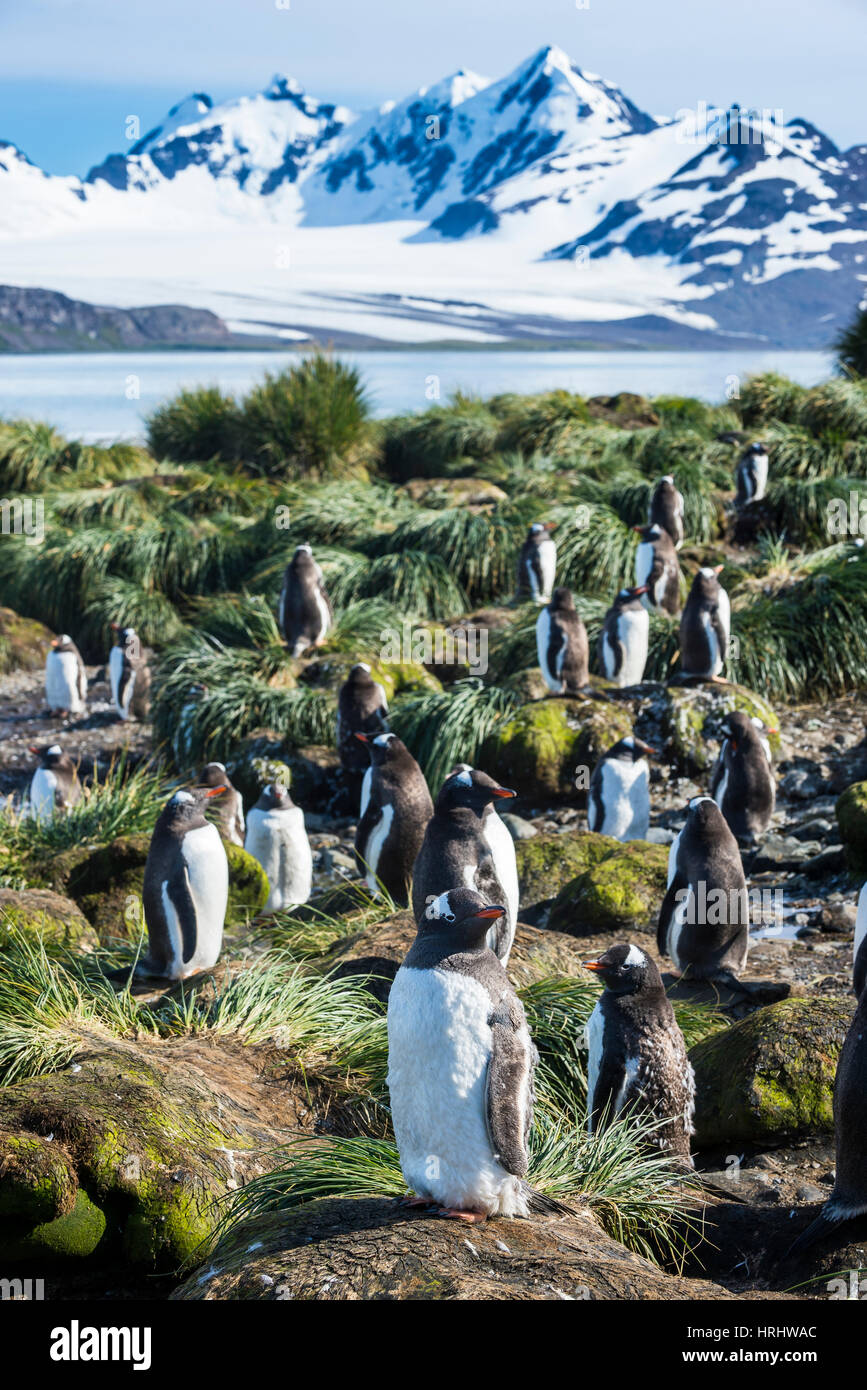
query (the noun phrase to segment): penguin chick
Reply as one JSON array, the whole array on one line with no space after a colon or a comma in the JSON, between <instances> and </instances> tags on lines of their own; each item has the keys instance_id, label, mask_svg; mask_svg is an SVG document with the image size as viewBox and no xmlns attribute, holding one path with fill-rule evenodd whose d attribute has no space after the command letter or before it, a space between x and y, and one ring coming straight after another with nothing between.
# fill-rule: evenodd
<instances>
[{"instance_id":1,"label":"penguin chick","mask_svg":"<svg viewBox=\"0 0 867 1390\"><path fill-rule=\"evenodd\" d=\"M292 656L297 658L308 648L322 645L333 622L333 611L325 587L321 569L314 559L311 546L299 545L286 569L278 609L279 627Z\"/></svg>"},{"instance_id":2,"label":"penguin chick","mask_svg":"<svg viewBox=\"0 0 867 1390\"><path fill-rule=\"evenodd\" d=\"M483 895L458 887L431 900L421 916L418 935L395 977L388 1000L388 1084L395 1136L405 1180L422 1204L435 1204L442 1215L479 1223L492 1215L527 1216L533 1196L525 1181L528 1168L528 1141L533 1115L533 1072L537 1059L522 1006L499 960L486 944L492 926L506 917L505 906L489 904Z\"/></svg>"},{"instance_id":3,"label":"penguin chick","mask_svg":"<svg viewBox=\"0 0 867 1390\"><path fill-rule=\"evenodd\" d=\"M408 905L414 865L422 844L427 824L433 814L433 805L426 781L420 767L402 741L394 733L384 733L372 738L367 733L356 733L355 740L369 752L370 763L363 782L361 815L355 837L355 849L360 871L364 876L371 894L376 898L384 888L397 906L404 907Z\"/></svg>"},{"instance_id":4,"label":"penguin chick","mask_svg":"<svg viewBox=\"0 0 867 1390\"><path fill-rule=\"evenodd\" d=\"M493 808L493 801L514 798L516 793L502 787L484 772L460 764L446 779L436 799L413 870L412 887L412 907L416 922L420 924L428 902L445 892L460 887L471 887L491 901L502 901L507 913L490 928L489 943L503 964L507 962L516 929L519 901L518 877L514 842L506 827Z\"/></svg>"},{"instance_id":5,"label":"penguin chick","mask_svg":"<svg viewBox=\"0 0 867 1390\"><path fill-rule=\"evenodd\" d=\"M728 595L717 579L723 566L703 567L695 575L680 623L680 648L682 672L686 676L714 679L720 676L724 666L730 639L730 604Z\"/></svg>"},{"instance_id":6,"label":"penguin chick","mask_svg":"<svg viewBox=\"0 0 867 1390\"><path fill-rule=\"evenodd\" d=\"M668 533L658 524L632 528L641 538L635 553L635 585L642 590L642 603L649 612L660 610L675 616L680 610L680 568L674 543Z\"/></svg>"},{"instance_id":7,"label":"penguin chick","mask_svg":"<svg viewBox=\"0 0 867 1390\"><path fill-rule=\"evenodd\" d=\"M673 961L678 971L692 979L706 979L731 984L745 967L749 943L749 903L740 853L735 839L716 803L708 796L698 796L688 803L686 823L669 849L668 888L660 911L657 936L658 950Z\"/></svg>"},{"instance_id":8,"label":"penguin chick","mask_svg":"<svg viewBox=\"0 0 867 1390\"><path fill-rule=\"evenodd\" d=\"M677 550L681 548L684 537L684 498L675 485L673 475L664 475L657 484L651 496L648 515L648 525L657 525L664 529L672 540Z\"/></svg>"},{"instance_id":9,"label":"penguin chick","mask_svg":"<svg viewBox=\"0 0 867 1390\"><path fill-rule=\"evenodd\" d=\"M752 719L740 711L732 711L723 722L724 740L711 779L710 794L719 806L726 821L738 841L753 843L766 831L775 807L775 780L767 750L767 741L763 739Z\"/></svg>"},{"instance_id":10,"label":"penguin chick","mask_svg":"<svg viewBox=\"0 0 867 1390\"><path fill-rule=\"evenodd\" d=\"M47 702L51 711L62 715L83 713L87 697L87 675L79 650L70 636L63 634L54 640L46 659L45 676L45 685Z\"/></svg>"},{"instance_id":11,"label":"penguin chick","mask_svg":"<svg viewBox=\"0 0 867 1390\"><path fill-rule=\"evenodd\" d=\"M605 616L599 641L600 665L604 675L621 688L637 685L643 680L648 653L649 635L649 614L641 599L648 591L647 584L636 587L621 589Z\"/></svg>"},{"instance_id":12,"label":"penguin chick","mask_svg":"<svg viewBox=\"0 0 867 1390\"><path fill-rule=\"evenodd\" d=\"M279 783L272 783L264 788L258 800L248 814L244 848L260 863L266 874L270 887L269 896L263 911L270 912L299 905L309 899L312 887L312 854L304 823L303 811L294 804L287 788Z\"/></svg>"},{"instance_id":13,"label":"penguin chick","mask_svg":"<svg viewBox=\"0 0 867 1390\"><path fill-rule=\"evenodd\" d=\"M786 1257L802 1252L841 1224L867 1212L867 1171L864 1160L867 1143L867 1012L867 992L863 992L838 1059L834 1088L833 1105L836 1155L834 1188L819 1214L789 1248Z\"/></svg>"},{"instance_id":14,"label":"penguin chick","mask_svg":"<svg viewBox=\"0 0 867 1390\"><path fill-rule=\"evenodd\" d=\"M655 754L656 750L639 739L630 736L620 740L605 752L595 766L589 787L587 816L589 830L623 841L647 839L650 815L649 768L645 756Z\"/></svg>"},{"instance_id":15,"label":"penguin chick","mask_svg":"<svg viewBox=\"0 0 867 1390\"><path fill-rule=\"evenodd\" d=\"M758 441L750 444L738 463L736 471L736 491L735 506L739 511L752 502L762 500L765 496L768 476L769 458L765 445Z\"/></svg>"},{"instance_id":16,"label":"penguin chick","mask_svg":"<svg viewBox=\"0 0 867 1390\"><path fill-rule=\"evenodd\" d=\"M211 789L219 789L210 804L215 813L214 821L224 841L243 847L245 836L245 821L242 797L229 778L224 763L214 761L205 765L198 780L198 785Z\"/></svg>"},{"instance_id":17,"label":"penguin chick","mask_svg":"<svg viewBox=\"0 0 867 1390\"><path fill-rule=\"evenodd\" d=\"M56 810L64 810L78 803L81 797L81 790L76 768L68 754L56 743L41 749L35 746L30 746L29 751L40 758L40 764L34 773L29 786L27 802L31 814L41 824L45 824L52 819Z\"/></svg>"},{"instance_id":18,"label":"penguin chick","mask_svg":"<svg viewBox=\"0 0 867 1390\"><path fill-rule=\"evenodd\" d=\"M540 611L536 626L537 651L541 672L548 687L554 694L571 694L580 692L589 683L589 644L585 626L576 609L571 591L565 587L558 587L553 592L550 603Z\"/></svg>"},{"instance_id":19,"label":"penguin chick","mask_svg":"<svg viewBox=\"0 0 867 1390\"><path fill-rule=\"evenodd\" d=\"M530 599L538 603L546 603L550 600L555 582L557 549L551 533L556 527L556 523L537 523L530 526L519 555L517 570L516 599L520 601Z\"/></svg>"},{"instance_id":20,"label":"penguin chick","mask_svg":"<svg viewBox=\"0 0 867 1390\"><path fill-rule=\"evenodd\" d=\"M150 710L150 696L151 674L149 665L143 654L139 637L133 628L111 623L115 636L115 643L109 655L109 677L113 703L120 719L126 722L131 715L141 722L146 720Z\"/></svg>"},{"instance_id":21,"label":"penguin chick","mask_svg":"<svg viewBox=\"0 0 867 1390\"><path fill-rule=\"evenodd\" d=\"M588 1022L586 1032L588 1052L588 1131L592 1134L629 1106L653 1120L665 1122L653 1131L651 1143L692 1166L690 1147L696 1083L684 1040L655 962L636 945L616 944L598 959L584 962L584 968L598 974L605 986Z\"/></svg>"},{"instance_id":22,"label":"penguin chick","mask_svg":"<svg viewBox=\"0 0 867 1390\"><path fill-rule=\"evenodd\" d=\"M388 705L384 687L372 678L370 666L365 663L357 663L351 669L339 692L337 711L337 745L341 766L350 774L365 774L369 761L365 746L354 737L359 732L372 737L388 731Z\"/></svg>"},{"instance_id":23,"label":"penguin chick","mask_svg":"<svg viewBox=\"0 0 867 1390\"><path fill-rule=\"evenodd\" d=\"M176 791L161 813L154 828L144 873L143 903L149 941L148 955L139 963L137 974L178 980L214 965L219 957L228 898L228 862L218 829L204 818L208 799L218 794L220 788Z\"/></svg>"}]
</instances>

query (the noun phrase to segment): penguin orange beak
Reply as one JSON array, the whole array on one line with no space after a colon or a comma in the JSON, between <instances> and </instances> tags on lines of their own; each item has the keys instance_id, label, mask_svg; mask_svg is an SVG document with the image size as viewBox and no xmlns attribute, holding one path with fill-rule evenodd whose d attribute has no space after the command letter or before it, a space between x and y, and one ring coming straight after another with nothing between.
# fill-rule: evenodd
<instances>
[{"instance_id":1,"label":"penguin orange beak","mask_svg":"<svg viewBox=\"0 0 867 1390\"><path fill-rule=\"evenodd\" d=\"M515 798L518 794L513 790L500 787L493 790L492 795L497 798L503 798L508 799Z\"/></svg>"},{"instance_id":2,"label":"penguin orange beak","mask_svg":"<svg viewBox=\"0 0 867 1390\"><path fill-rule=\"evenodd\" d=\"M39 755L39 749L35 746L29 746L28 749L29 752L35 755Z\"/></svg>"},{"instance_id":3,"label":"penguin orange beak","mask_svg":"<svg viewBox=\"0 0 867 1390\"><path fill-rule=\"evenodd\" d=\"M111 621L110 626L113 630L119 630L120 626L117 622L112 622Z\"/></svg>"},{"instance_id":4,"label":"penguin orange beak","mask_svg":"<svg viewBox=\"0 0 867 1390\"><path fill-rule=\"evenodd\" d=\"M641 534L644 528L636 525L631 528L633 532L638 533L636 534Z\"/></svg>"},{"instance_id":5,"label":"penguin orange beak","mask_svg":"<svg viewBox=\"0 0 867 1390\"><path fill-rule=\"evenodd\" d=\"M476 915L477 918L487 920L494 920L502 918L506 915L506 909L501 906L489 906L480 910Z\"/></svg>"},{"instance_id":6,"label":"penguin orange beak","mask_svg":"<svg viewBox=\"0 0 867 1390\"><path fill-rule=\"evenodd\" d=\"M360 741L366 744L370 741L368 736L365 733L355 732L353 736Z\"/></svg>"},{"instance_id":7,"label":"penguin orange beak","mask_svg":"<svg viewBox=\"0 0 867 1390\"><path fill-rule=\"evenodd\" d=\"M632 592L637 595L649 592L649 585L645 584L640 586L635 587Z\"/></svg>"},{"instance_id":8,"label":"penguin orange beak","mask_svg":"<svg viewBox=\"0 0 867 1390\"><path fill-rule=\"evenodd\" d=\"M544 523L545 530L552 531L558 528L559 523L555 522Z\"/></svg>"},{"instance_id":9,"label":"penguin orange beak","mask_svg":"<svg viewBox=\"0 0 867 1390\"><path fill-rule=\"evenodd\" d=\"M722 571L724 567L724 564L720 564L712 568L714 568L715 575L719 575Z\"/></svg>"},{"instance_id":10,"label":"penguin orange beak","mask_svg":"<svg viewBox=\"0 0 867 1390\"><path fill-rule=\"evenodd\" d=\"M593 972L602 972L605 968L599 959L594 961L582 962L582 967L587 970Z\"/></svg>"},{"instance_id":11,"label":"penguin orange beak","mask_svg":"<svg viewBox=\"0 0 867 1390\"><path fill-rule=\"evenodd\" d=\"M220 786L206 789L205 796L209 798L216 796L228 789L224 784Z\"/></svg>"}]
</instances>

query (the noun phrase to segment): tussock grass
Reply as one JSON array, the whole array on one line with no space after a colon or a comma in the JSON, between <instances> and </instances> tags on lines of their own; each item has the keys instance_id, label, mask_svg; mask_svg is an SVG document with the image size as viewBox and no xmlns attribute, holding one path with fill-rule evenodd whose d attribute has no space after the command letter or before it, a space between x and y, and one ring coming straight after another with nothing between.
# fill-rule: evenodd
<instances>
[{"instance_id":1,"label":"tussock grass","mask_svg":"<svg viewBox=\"0 0 867 1390\"><path fill-rule=\"evenodd\" d=\"M37 862L46 856L84 844L106 844L119 837L141 833L150 833L171 789L164 776L143 764L130 768L122 756L112 764L101 780L97 770L90 783L84 786L80 801L42 824L21 809L18 813L7 808L0 811L0 838L15 856Z\"/></svg>"},{"instance_id":2,"label":"tussock grass","mask_svg":"<svg viewBox=\"0 0 867 1390\"><path fill-rule=\"evenodd\" d=\"M513 585L518 546L514 530L500 512L474 513L462 508L450 508L440 511L424 510L399 525L382 544L383 554L399 554L410 550L422 551L439 558L453 578L466 594L470 603L485 601L508 592Z\"/></svg>"},{"instance_id":3,"label":"tussock grass","mask_svg":"<svg viewBox=\"0 0 867 1390\"><path fill-rule=\"evenodd\" d=\"M454 682L443 692L427 692L402 701L392 709L390 726L412 750L423 771L434 796L449 770L458 762L474 763L482 744L499 722L509 716L518 706L518 699L512 692L493 685L485 685L475 677Z\"/></svg>"},{"instance_id":4,"label":"tussock grass","mask_svg":"<svg viewBox=\"0 0 867 1390\"><path fill-rule=\"evenodd\" d=\"M241 430L241 412L237 402L214 385L181 391L170 400L157 408L146 420L148 445L155 457L171 459L179 463L216 461L231 462L239 456Z\"/></svg>"},{"instance_id":5,"label":"tussock grass","mask_svg":"<svg viewBox=\"0 0 867 1390\"><path fill-rule=\"evenodd\" d=\"M419 415L398 417L386 423L383 440L383 467L388 476L396 481L403 482L415 477L442 477L449 471L472 473L474 461L489 459L494 454L498 433L498 422L487 406L478 400L458 393L448 405L434 407Z\"/></svg>"}]
</instances>

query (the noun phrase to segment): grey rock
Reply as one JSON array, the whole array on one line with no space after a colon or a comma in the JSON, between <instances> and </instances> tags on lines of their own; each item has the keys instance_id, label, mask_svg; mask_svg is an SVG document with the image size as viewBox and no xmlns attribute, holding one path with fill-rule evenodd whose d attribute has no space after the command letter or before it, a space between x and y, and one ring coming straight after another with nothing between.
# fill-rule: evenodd
<instances>
[{"instance_id":1,"label":"grey rock","mask_svg":"<svg viewBox=\"0 0 867 1390\"><path fill-rule=\"evenodd\" d=\"M514 841L532 838L540 832L532 823L521 817L510 813L499 813L501 819L506 826Z\"/></svg>"}]
</instances>

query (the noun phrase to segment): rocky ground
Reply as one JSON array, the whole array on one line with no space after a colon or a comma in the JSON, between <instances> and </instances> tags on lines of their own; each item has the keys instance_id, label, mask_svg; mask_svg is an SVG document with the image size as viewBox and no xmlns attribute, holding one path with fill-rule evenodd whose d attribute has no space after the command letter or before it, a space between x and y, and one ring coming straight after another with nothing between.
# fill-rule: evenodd
<instances>
[{"instance_id":1,"label":"rocky ground","mask_svg":"<svg viewBox=\"0 0 867 1390\"><path fill-rule=\"evenodd\" d=\"M194 1217L201 1194L226 1193L270 1166L287 1140L325 1128L340 1133L340 1106L316 1096L275 1050L195 1039L122 1043L95 1032L73 1069L0 1092L0 1125L33 1144L60 1138L66 1148L50 1196L36 1214L49 1223L63 1217L78 1233L68 1249L57 1244L49 1278L55 1298L84 1290L100 1297L253 1298L645 1298L824 1297L835 1273L865 1265L865 1245L856 1223L841 1242L789 1266L781 1255L833 1185L834 1156L829 1107L834 1057L852 1012L851 961L857 889L835 814L836 799L851 784L867 777L863 698L847 696L828 704L778 709L778 804L770 835L747 862L751 887L782 893L783 917L756 927L747 972L751 995L689 989L664 973L674 997L716 1003L732 1023L748 1058L764 1047L755 1085L767 1081L767 1046L754 1035L763 1005L790 1011L774 1015L774 1066L785 1084L788 1055L803 1047L806 1009L816 1030L809 1075L817 1090L775 1127L749 1096L732 1096L727 1137L719 1137L720 1036L731 1053L733 1033L716 1035L693 1050L700 1087L706 1090L696 1141L698 1166L729 1196L708 1196L702 1238L682 1272L661 1270L606 1236L588 1211L471 1231L397 1208L381 1199L328 1199L244 1229L245 1246L223 1251L217 1264L181 1279L134 1263L143 1250L168 1252L172 1269L189 1256L204 1226ZM527 785L508 820L521 866L523 919L510 969L518 985L555 973L578 976L582 960L631 935L656 957L654 930L668 850L688 798L705 789L715 746L697 738L688 713L705 695L648 686L622 703L624 717L665 753L653 770L651 845L625 846L587 835L580 796L546 795L545 773ZM19 671L0 677L0 793L19 802L34 764L29 745L59 741L89 775L124 752L137 761L151 753L150 729L114 720L103 669L91 668L88 716L62 723L45 711L41 672ZM339 936L316 965L349 975L375 971L380 999L413 936L408 913ZM319 805L307 818L315 854L315 891L332 890L356 878L352 850L354 822ZM123 1238L134 1265L86 1265L70 1279L69 1251L81 1254L82 1230L96 1246L116 1204L132 1201L135 1220L127 1219ZM146 1152L178 1199L166 1233L165 1208L124 1178L124 1163ZM109 1078L125 1099L110 1181L101 1167L98 1114ZM519 731L501 744L521 774ZM165 1122L154 1140L152 1087ZM93 1211L94 1170L102 1197ZM66 881L54 886L75 898Z\"/></svg>"}]
</instances>

